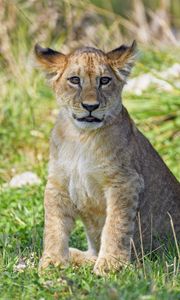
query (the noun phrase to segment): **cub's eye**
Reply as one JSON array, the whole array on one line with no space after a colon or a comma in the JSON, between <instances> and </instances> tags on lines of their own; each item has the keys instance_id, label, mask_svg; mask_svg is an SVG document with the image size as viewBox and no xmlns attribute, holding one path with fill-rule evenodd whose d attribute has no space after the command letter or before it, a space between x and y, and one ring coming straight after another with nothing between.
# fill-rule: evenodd
<instances>
[{"instance_id":1,"label":"cub's eye","mask_svg":"<svg viewBox=\"0 0 180 300\"><path fill-rule=\"evenodd\" d=\"M67 79L73 84L78 85L80 84L80 78L78 76L74 76Z\"/></svg>"},{"instance_id":2,"label":"cub's eye","mask_svg":"<svg viewBox=\"0 0 180 300\"><path fill-rule=\"evenodd\" d=\"M110 82L112 78L105 76L103 77L101 77L100 80L100 85L106 85Z\"/></svg>"}]
</instances>

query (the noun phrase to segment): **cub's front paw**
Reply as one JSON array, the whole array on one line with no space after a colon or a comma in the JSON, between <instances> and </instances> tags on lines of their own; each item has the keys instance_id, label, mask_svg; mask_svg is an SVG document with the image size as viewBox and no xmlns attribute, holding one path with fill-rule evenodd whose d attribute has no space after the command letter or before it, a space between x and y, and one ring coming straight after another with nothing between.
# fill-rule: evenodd
<instances>
[{"instance_id":1,"label":"cub's front paw","mask_svg":"<svg viewBox=\"0 0 180 300\"><path fill-rule=\"evenodd\" d=\"M64 267L68 265L68 263L69 259L67 258L63 258L58 255L52 255L44 254L40 260L39 265L39 271L41 271L45 269L50 265L51 265L51 264L55 266L55 267L60 266Z\"/></svg>"},{"instance_id":2,"label":"cub's front paw","mask_svg":"<svg viewBox=\"0 0 180 300\"><path fill-rule=\"evenodd\" d=\"M68 249L70 250L70 258L72 263L79 266L86 264L94 265L97 259L97 256L93 255L91 252L87 251L83 251L73 248Z\"/></svg>"},{"instance_id":3,"label":"cub's front paw","mask_svg":"<svg viewBox=\"0 0 180 300\"><path fill-rule=\"evenodd\" d=\"M93 272L97 275L105 276L109 271L114 272L118 271L125 265L120 258L111 256L112 255L105 255L107 256L100 257L98 258L94 267Z\"/></svg>"}]
</instances>

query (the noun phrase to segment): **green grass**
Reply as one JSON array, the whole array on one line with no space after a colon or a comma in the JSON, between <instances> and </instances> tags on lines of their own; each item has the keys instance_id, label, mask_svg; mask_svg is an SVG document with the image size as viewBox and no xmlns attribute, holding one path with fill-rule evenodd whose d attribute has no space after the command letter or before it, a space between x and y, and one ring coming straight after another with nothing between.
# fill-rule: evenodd
<instances>
[{"instance_id":1,"label":"green grass","mask_svg":"<svg viewBox=\"0 0 180 300\"><path fill-rule=\"evenodd\" d=\"M0 299L86 299L113 299L126 299L130 300L143 299L160 299L164 300L175 299L180 299L180 274L176 273L178 269L173 266L174 260L174 252L168 252L164 257L153 256L155 257L151 260L147 257L143 266L135 264L128 267L118 274L112 274L107 278L99 278L92 274L92 269L87 266L79 268L72 267L62 270L50 268L45 272L43 276L39 276L37 270L38 261L40 256L42 240L43 216L42 200L43 196L43 186L32 188L28 187L20 189L4 191L1 195L1 219L0 224L1 228L0 243L1 254L0 261ZM79 247L83 249L86 245L85 238L80 222L78 222L70 241L72 245ZM23 260L27 267L23 270L17 271L16 266L20 260Z\"/></svg>"},{"instance_id":2,"label":"green grass","mask_svg":"<svg viewBox=\"0 0 180 300\"><path fill-rule=\"evenodd\" d=\"M1 111L0 119L1 123L0 130L0 183L4 185L14 174L29 170L35 171L42 178L42 185L16 189L2 188L0 194L0 299L93 299L105 299L135 300L139 299L158 300L180 299L180 278L178 262L176 258L176 248L168 250L161 258L156 254L146 257L144 263L140 265L136 262L117 274L111 274L106 278L99 278L92 273L92 269L88 266L77 268L71 266L63 270L52 268L39 277L37 268L42 249L43 223L43 193L46 180L50 131L54 124L57 113L57 107L52 93L45 83L42 76L38 72L23 66L19 77L14 75L8 81L9 72L1 71L4 82L2 86L0 107ZM180 178L178 171L178 162L180 151L180 142L179 135L180 123L179 102L180 93L176 90L170 93L159 91L151 87L140 96L136 96L132 93L124 96L124 102L138 126L154 145L175 175ZM145 50L142 54L133 74L137 75L153 69L162 70L176 62L177 52L160 52L156 50ZM70 240L70 244L81 249L86 249L86 242L82 224L78 221ZM20 270L16 269L20 261L25 262L26 268Z\"/></svg>"},{"instance_id":3,"label":"green grass","mask_svg":"<svg viewBox=\"0 0 180 300\"><path fill-rule=\"evenodd\" d=\"M99 278L92 274L91 268L87 266L79 268L72 267L62 270L50 268L45 272L43 276L38 276L37 267L42 245L43 211L42 202L44 186L31 188L30 187L14 190L6 190L1 195L1 216L0 225L1 229L0 242L1 255L0 258L0 299L86 299L108 299L126 299L130 300L145 299L160 299L165 300L174 299L180 299L180 274L176 273L178 269L173 266L174 260L173 251L166 253L166 256L162 257L155 256L152 261L147 257L143 266L139 266L135 264L128 267L118 274L112 274L107 278ZM78 222L71 238L71 244L83 249L86 245L85 238L80 222ZM23 270L17 271L16 266L20 260L23 260L27 267Z\"/></svg>"}]
</instances>

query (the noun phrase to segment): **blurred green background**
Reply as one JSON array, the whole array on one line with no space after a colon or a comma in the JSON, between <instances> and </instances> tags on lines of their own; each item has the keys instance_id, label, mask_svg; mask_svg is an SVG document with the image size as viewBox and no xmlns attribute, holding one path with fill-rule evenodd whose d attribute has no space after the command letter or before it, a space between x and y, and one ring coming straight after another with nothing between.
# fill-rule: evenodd
<instances>
[{"instance_id":1,"label":"blurred green background","mask_svg":"<svg viewBox=\"0 0 180 300\"><path fill-rule=\"evenodd\" d=\"M66 53L77 47L82 45L99 47L104 50L110 50L124 43L130 44L134 38L138 41L139 57L129 80L136 79L145 74L159 80L163 80L163 86L169 84L170 89L165 89L153 82L140 93L135 93L136 85L124 93L124 104L140 129L149 139L176 177L180 179L179 165L180 151L180 73L173 71L180 67L179 49L180 45L180 0L125 1L117 0L106 1L102 0L83 1L71 0L48 0L44 1L28 0L0 1L0 181L0 299L108 299L125 299L174 300L179 299L180 292L179 261L174 250L164 253L163 259L157 256L154 261L146 257L144 265L140 266L135 264L128 269L107 279L98 279L91 274L91 270L85 267L78 269L71 267L67 270L60 272L56 270L42 278L38 276L37 267L42 246L43 216L43 193L47 175L47 168L49 152L49 138L58 112L58 108L53 93L47 84L42 73L34 67L33 56L33 48L36 42ZM6 185L14 175L19 174L26 171L34 171L41 179L41 185L12 189ZM71 244L82 249L86 248L86 243L82 226L79 221L71 238ZM164 71L167 78L161 78ZM20 265L22 260L26 268ZM144 84L142 78L140 86Z\"/></svg>"}]
</instances>

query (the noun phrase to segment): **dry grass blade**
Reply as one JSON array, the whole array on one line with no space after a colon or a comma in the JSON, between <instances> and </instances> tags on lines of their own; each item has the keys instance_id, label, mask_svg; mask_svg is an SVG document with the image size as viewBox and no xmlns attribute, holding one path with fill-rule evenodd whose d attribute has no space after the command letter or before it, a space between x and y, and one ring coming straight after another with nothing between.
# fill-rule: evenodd
<instances>
[{"instance_id":1,"label":"dry grass blade","mask_svg":"<svg viewBox=\"0 0 180 300\"><path fill-rule=\"evenodd\" d=\"M131 246L133 249L137 262L138 267L142 266L141 265L137 252L136 247L134 243L134 241L131 237L130 242Z\"/></svg>"},{"instance_id":2,"label":"dry grass blade","mask_svg":"<svg viewBox=\"0 0 180 300\"><path fill-rule=\"evenodd\" d=\"M138 224L140 237L141 249L142 258L143 268L145 278L147 277L146 274L145 263L144 258L144 254L143 239L142 232L141 223L140 212L138 212Z\"/></svg>"},{"instance_id":3,"label":"dry grass blade","mask_svg":"<svg viewBox=\"0 0 180 300\"><path fill-rule=\"evenodd\" d=\"M170 222L173 234L176 247L178 258L179 262L180 260L180 252L177 239L175 230L173 222L172 217L168 211L168 215L170 219Z\"/></svg>"}]
</instances>

